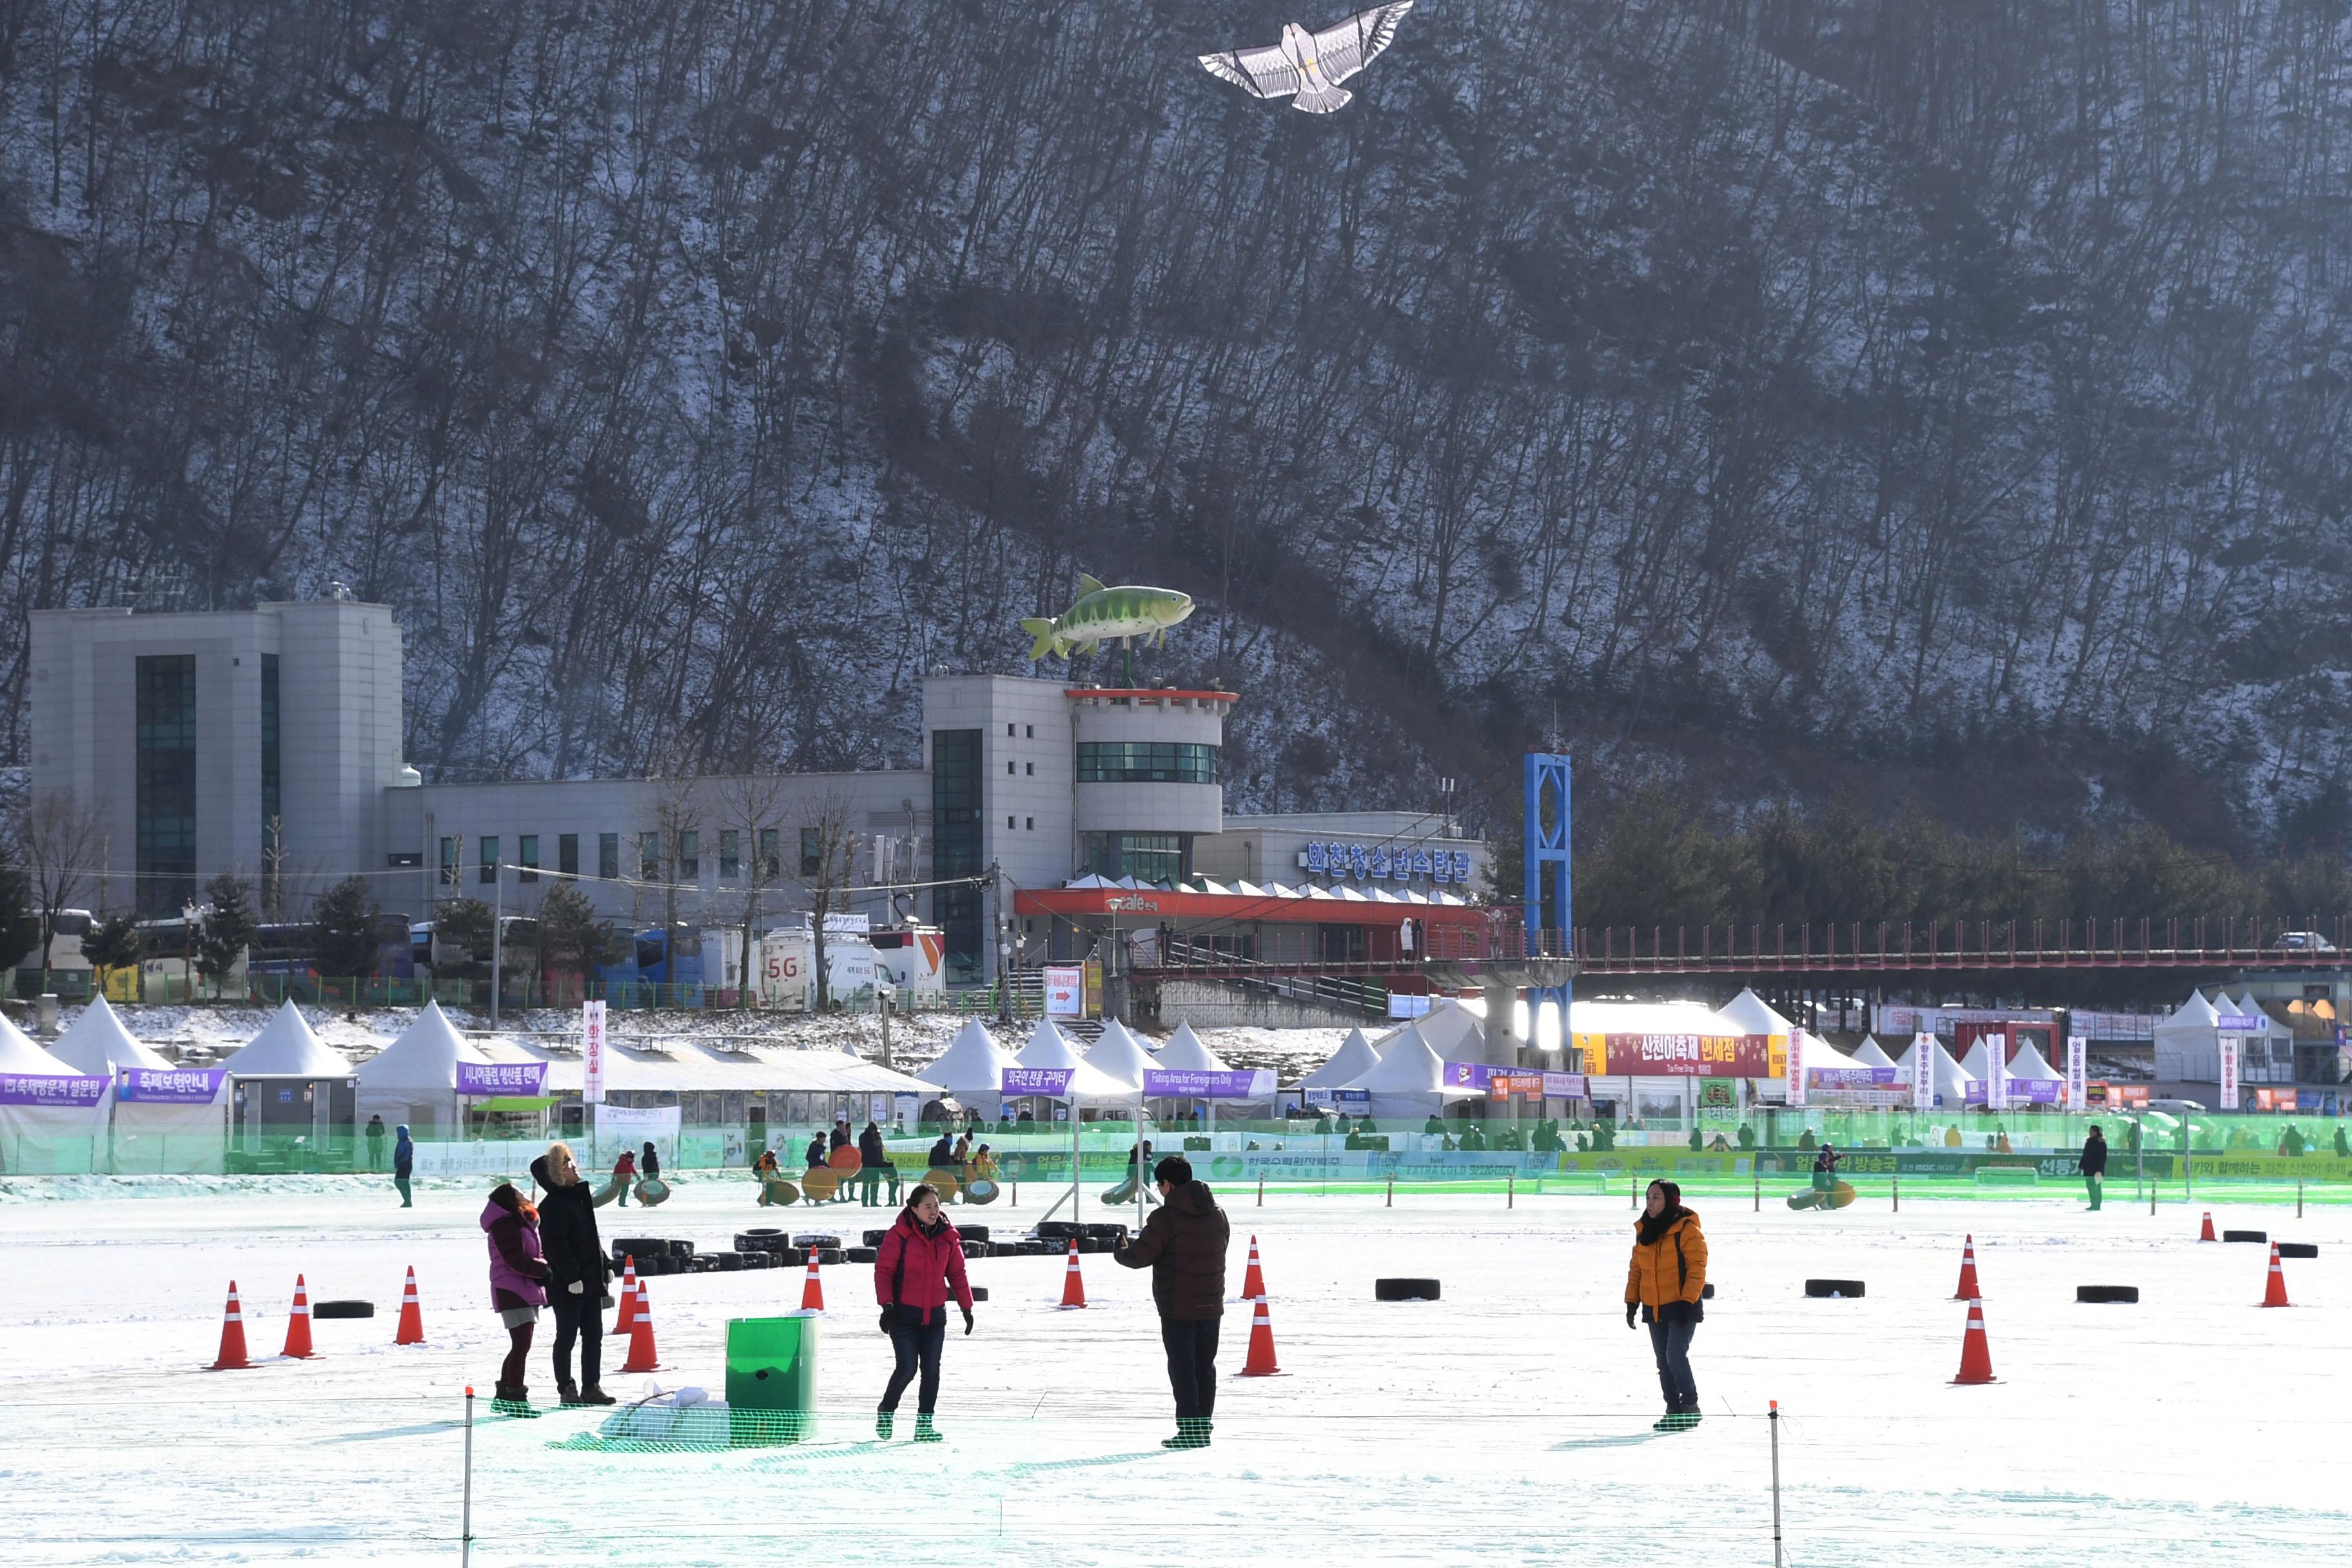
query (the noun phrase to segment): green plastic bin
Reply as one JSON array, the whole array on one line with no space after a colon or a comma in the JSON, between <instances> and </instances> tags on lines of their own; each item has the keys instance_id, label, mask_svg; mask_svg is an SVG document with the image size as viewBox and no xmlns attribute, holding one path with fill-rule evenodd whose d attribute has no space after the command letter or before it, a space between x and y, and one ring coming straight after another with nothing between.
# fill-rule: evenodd
<instances>
[{"instance_id":1,"label":"green plastic bin","mask_svg":"<svg viewBox=\"0 0 2352 1568\"><path fill-rule=\"evenodd\" d=\"M813 1432L816 1386L818 1313L803 1310L782 1316L730 1320L728 1324L725 1386L732 1441L740 1446L798 1442Z\"/></svg>"}]
</instances>

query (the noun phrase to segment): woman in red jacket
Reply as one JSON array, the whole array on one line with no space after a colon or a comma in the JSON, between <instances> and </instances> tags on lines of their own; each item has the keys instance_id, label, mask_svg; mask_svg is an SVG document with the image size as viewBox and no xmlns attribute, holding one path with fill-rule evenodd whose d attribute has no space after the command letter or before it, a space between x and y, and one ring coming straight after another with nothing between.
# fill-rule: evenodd
<instances>
[{"instance_id":1,"label":"woman in red jacket","mask_svg":"<svg viewBox=\"0 0 2352 1568\"><path fill-rule=\"evenodd\" d=\"M972 1302L960 1236L943 1216L937 1191L927 1184L911 1189L905 1208L877 1249L875 1278L881 1329L892 1341L897 1363L877 1411L877 1436L885 1441L892 1436L897 1405L908 1383L921 1371L916 1438L919 1443L941 1440L933 1426L946 1325L945 1308L951 1295L960 1305L966 1336L973 1327Z\"/></svg>"}]
</instances>

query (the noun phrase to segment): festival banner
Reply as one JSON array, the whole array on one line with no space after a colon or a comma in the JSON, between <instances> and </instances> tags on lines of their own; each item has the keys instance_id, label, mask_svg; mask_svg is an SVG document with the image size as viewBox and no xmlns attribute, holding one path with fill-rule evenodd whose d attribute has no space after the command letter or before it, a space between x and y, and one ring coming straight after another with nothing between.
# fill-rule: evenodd
<instances>
[{"instance_id":1,"label":"festival banner","mask_svg":"<svg viewBox=\"0 0 2352 1568\"><path fill-rule=\"evenodd\" d=\"M1738 1077L1762 1079L1773 1076L1769 1071L1772 1037L1761 1034L1723 1037L1675 1034L1621 1034L1577 1033L1571 1043L1583 1053L1583 1065L1589 1074L1660 1077Z\"/></svg>"},{"instance_id":2,"label":"festival banner","mask_svg":"<svg viewBox=\"0 0 2352 1568\"><path fill-rule=\"evenodd\" d=\"M2007 1038L2006 1035L1995 1033L1982 1036L1981 1042L1985 1047L1987 1068L1983 1080L1985 1088L1984 1103L1990 1111L2008 1109Z\"/></svg>"},{"instance_id":3,"label":"festival banner","mask_svg":"<svg viewBox=\"0 0 2352 1568\"><path fill-rule=\"evenodd\" d=\"M1006 1096L1039 1095L1053 1098L1067 1096L1076 1071L1074 1068L1032 1068L1009 1067L1002 1069L1000 1093Z\"/></svg>"},{"instance_id":4,"label":"festival banner","mask_svg":"<svg viewBox=\"0 0 2352 1568\"><path fill-rule=\"evenodd\" d=\"M1078 1017L1084 1015L1086 975L1083 965L1047 965L1043 970L1045 1015L1050 1017Z\"/></svg>"},{"instance_id":5,"label":"festival banner","mask_svg":"<svg viewBox=\"0 0 2352 1568\"><path fill-rule=\"evenodd\" d=\"M583 1074L583 1099L584 1104L600 1104L604 1101L606 1036L606 1003L601 999L583 1003L582 1028Z\"/></svg>"},{"instance_id":6,"label":"festival banner","mask_svg":"<svg viewBox=\"0 0 2352 1568\"><path fill-rule=\"evenodd\" d=\"M1584 1100L1589 1098L1589 1081L1586 1075L1547 1070L1543 1074L1543 1094L1547 1099Z\"/></svg>"},{"instance_id":7,"label":"festival banner","mask_svg":"<svg viewBox=\"0 0 2352 1568\"><path fill-rule=\"evenodd\" d=\"M1785 1103L1791 1108L1806 1107L1809 1083L1804 1060L1804 1030L1791 1030L1787 1039L1785 1077L1786 1080Z\"/></svg>"},{"instance_id":8,"label":"festival banner","mask_svg":"<svg viewBox=\"0 0 2352 1568\"><path fill-rule=\"evenodd\" d=\"M102 1103L113 1080L104 1076L0 1074L0 1105L27 1106L86 1110Z\"/></svg>"},{"instance_id":9,"label":"festival banner","mask_svg":"<svg viewBox=\"0 0 2352 1568\"><path fill-rule=\"evenodd\" d=\"M1496 1069L1489 1073L1488 1090L1490 1099L1496 1101L1507 1101L1515 1097L1529 1101L1538 1101L1544 1097L1542 1071L1536 1070Z\"/></svg>"},{"instance_id":10,"label":"festival banner","mask_svg":"<svg viewBox=\"0 0 2352 1568\"><path fill-rule=\"evenodd\" d=\"M1444 1062L1442 1070L1442 1082L1451 1088L1475 1089L1484 1092L1490 1090L1493 1069L1486 1063Z\"/></svg>"},{"instance_id":11,"label":"festival banner","mask_svg":"<svg viewBox=\"0 0 2352 1568\"><path fill-rule=\"evenodd\" d=\"M1914 1036L1913 1058L1912 1107L1916 1112L1927 1112L1935 1109L1935 1057L1938 1047L1933 1034L1921 1033Z\"/></svg>"},{"instance_id":12,"label":"festival banner","mask_svg":"<svg viewBox=\"0 0 2352 1568\"><path fill-rule=\"evenodd\" d=\"M1276 1091L1275 1075L1268 1069L1218 1071L1146 1068L1142 1079L1143 1093L1148 1096L1195 1100L1245 1100L1267 1098Z\"/></svg>"},{"instance_id":13,"label":"festival banner","mask_svg":"<svg viewBox=\"0 0 2352 1568\"><path fill-rule=\"evenodd\" d=\"M2066 1092L2066 1108L2069 1112L2079 1114L2087 1110L2087 1073L2086 1069L2087 1037L2077 1034L2067 1037L2065 1074Z\"/></svg>"},{"instance_id":14,"label":"festival banner","mask_svg":"<svg viewBox=\"0 0 2352 1568\"><path fill-rule=\"evenodd\" d=\"M2220 1109L2226 1110L2240 1110L2240 1065L2242 1042L2235 1035L2224 1035L2220 1038L2219 1089Z\"/></svg>"},{"instance_id":15,"label":"festival banner","mask_svg":"<svg viewBox=\"0 0 2352 1568\"><path fill-rule=\"evenodd\" d=\"M212 1104L217 1099L227 1075L226 1068L161 1069L122 1068L114 1093L119 1103Z\"/></svg>"},{"instance_id":16,"label":"festival banner","mask_svg":"<svg viewBox=\"0 0 2352 1568\"><path fill-rule=\"evenodd\" d=\"M457 1063L457 1091L461 1097L535 1096L541 1094L548 1066L543 1060L517 1063Z\"/></svg>"}]
</instances>

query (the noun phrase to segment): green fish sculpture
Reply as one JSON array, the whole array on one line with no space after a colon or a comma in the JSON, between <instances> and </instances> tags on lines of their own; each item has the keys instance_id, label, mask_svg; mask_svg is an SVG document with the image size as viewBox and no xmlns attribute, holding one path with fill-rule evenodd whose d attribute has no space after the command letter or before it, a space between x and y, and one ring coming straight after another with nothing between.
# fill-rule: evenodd
<instances>
[{"instance_id":1,"label":"green fish sculpture","mask_svg":"<svg viewBox=\"0 0 2352 1568\"><path fill-rule=\"evenodd\" d=\"M1195 605L1190 595L1178 591L1142 585L1107 586L1083 573L1078 583L1079 597L1057 618L1028 617L1019 623L1034 638L1032 660L1043 658L1048 652L1066 659L1076 647L1095 651L1100 643L1113 639L1144 639L1148 647L1153 639L1164 645L1167 629L1190 616Z\"/></svg>"}]
</instances>

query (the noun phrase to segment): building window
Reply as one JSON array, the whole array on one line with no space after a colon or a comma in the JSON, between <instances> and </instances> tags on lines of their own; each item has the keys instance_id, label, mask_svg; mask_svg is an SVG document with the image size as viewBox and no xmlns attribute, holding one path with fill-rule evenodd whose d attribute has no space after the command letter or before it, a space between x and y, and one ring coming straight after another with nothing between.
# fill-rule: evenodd
<instances>
[{"instance_id":1,"label":"building window","mask_svg":"<svg viewBox=\"0 0 2352 1568\"><path fill-rule=\"evenodd\" d=\"M445 837L439 839L440 882L443 886L455 887L460 884L460 841L457 837Z\"/></svg>"},{"instance_id":2,"label":"building window","mask_svg":"<svg viewBox=\"0 0 2352 1568\"><path fill-rule=\"evenodd\" d=\"M693 881L698 879L700 872L698 830L686 829L678 832L678 874L680 881Z\"/></svg>"},{"instance_id":3,"label":"building window","mask_svg":"<svg viewBox=\"0 0 2352 1568\"><path fill-rule=\"evenodd\" d=\"M1025 830L1030 831L1034 831L1034 819L1033 816L1025 819L1026 826Z\"/></svg>"},{"instance_id":4,"label":"building window","mask_svg":"<svg viewBox=\"0 0 2352 1568\"><path fill-rule=\"evenodd\" d=\"M1026 738L1034 738L1034 724L1025 725Z\"/></svg>"},{"instance_id":5,"label":"building window","mask_svg":"<svg viewBox=\"0 0 2352 1568\"><path fill-rule=\"evenodd\" d=\"M1034 776L1034 763L1032 762L1024 764L1026 776Z\"/></svg>"},{"instance_id":6,"label":"building window","mask_svg":"<svg viewBox=\"0 0 2352 1568\"><path fill-rule=\"evenodd\" d=\"M618 833L602 833L598 838L598 877L609 880L617 880L620 876L618 842Z\"/></svg>"},{"instance_id":7,"label":"building window","mask_svg":"<svg viewBox=\"0 0 2352 1568\"><path fill-rule=\"evenodd\" d=\"M982 732L976 730L941 730L932 733L933 877L942 880L976 877L982 868ZM964 885L934 889L934 918L942 931L950 965L966 977L978 974L982 951L981 900L977 886Z\"/></svg>"},{"instance_id":8,"label":"building window","mask_svg":"<svg viewBox=\"0 0 2352 1568\"><path fill-rule=\"evenodd\" d=\"M260 686L261 856L266 878L273 871L278 854L282 810L279 679L279 657L272 652L261 655Z\"/></svg>"},{"instance_id":9,"label":"building window","mask_svg":"<svg viewBox=\"0 0 2352 1568\"><path fill-rule=\"evenodd\" d=\"M1112 833L1089 832L1082 835L1082 849L1088 873L1114 879L1131 877L1141 882L1172 884L1190 877L1193 836L1187 834Z\"/></svg>"},{"instance_id":10,"label":"building window","mask_svg":"<svg viewBox=\"0 0 2352 1568\"><path fill-rule=\"evenodd\" d=\"M1006 728L1006 732L1007 738L1014 738L1015 734L1015 724L1012 722L1008 722Z\"/></svg>"},{"instance_id":11,"label":"building window","mask_svg":"<svg viewBox=\"0 0 2352 1568\"><path fill-rule=\"evenodd\" d=\"M136 659L136 845L137 901L141 913L174 916L195 897L196 731L195 659L193 655L141 657Z\"/></svg>"},{"instance_id":12,"label":"building window","mask_svg":"<svg viewBox=\"0 0 2352 1568\"><path fill-rule=\"evenodd\" d=\"M803 826L800 830L800 875L804 879L816 877L820 874L821 863L820 834L817 828Z\"/></svg>"},{"instance_id":13,"label":"building window","mask_svg":"<svg viewBox=\"0 0 2352 1568\"><path fill-rule=\"evenodd\" d=\"M648 832L638 835L638 878L649 881L661 880L661 835L657 832Z\"/></svg>"},{"instance_id":14,"label":"building window","mask_svg":"<svg viewBox=\"0 0 2352 1568\"><path fill-rule=\"evenodd\" d=\"M539 837L535 835L525 835L519 837L519 865L524 868L519 874L518 882L533 883L538 880L537 868L539 865Z\"/></svg>"},{"instance_id":15,"label":"building window","mask_svg":"<svg viewBox=\"0 0 2352 1568\"><path fill-rule=\"evenodd\" d=\"M761 876L768 880L781 878L780 828L761 828L758 834L758 856Z\"/></svg>"},{"instance_id":16,"label":"building window","mask_svg":"<svg viewBox=\"0 0 2352 1568\"><path fill-rule=\"evenodd\" d=\"M1013 830L1017 826L1015 815L1008 813L1007 821L1007 830Z\"/></svg>"},{"instance_id":17,"label":"building window","mask_svg":"<svg viewBox=\"0 0 2352 1568\"><path fill-rule=\"evenodd\" d=\"M719 876L724 879L730 879L740 876L740 832L734 829L722 829L719 833Z\"/></svg>"},{"instance_id":18,"label":"building window","mask_svg":"<svg viewBox=\"0 0 2352 1568\"><path fill-rule=\"evenodd\" d=\"M559 836L559 872L568 878L576 878L579 874L579 836L575 834L563 834Z\"/></svg>"},{"instance_id":19,"label":"building window","mask_svg":"<svg viewBox=\"0 0 2352 1568\"><path fill-rule=\"evenodd\" d=\"M1127 783L1162 782L1215 785L1220 780L1220 747L1202 743L1147 742L1097 742L1077 744L1077 783Z\"/></svg>"},{"instance_id":20,"label":"building window","mask_svg":"<svg viewBox=\"0 0 2352 1568\"><path fill-rule=\"evenodd\" d=\"M495 837L483 837L478 839L478 882L483 885L491 885L499 881L499 839Z\"/></svg>"},{"instance_id":21,"label":"building window","mask_svg":"<svg viewBox=\"0 0 2352 1568\"><path fill-rule=\"evenodd\" d=\"M1013 776L1017 773L1016 763L1009 758L1006 764L1008 776Z\"/></svg>"}]
</instances>

